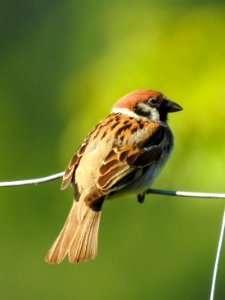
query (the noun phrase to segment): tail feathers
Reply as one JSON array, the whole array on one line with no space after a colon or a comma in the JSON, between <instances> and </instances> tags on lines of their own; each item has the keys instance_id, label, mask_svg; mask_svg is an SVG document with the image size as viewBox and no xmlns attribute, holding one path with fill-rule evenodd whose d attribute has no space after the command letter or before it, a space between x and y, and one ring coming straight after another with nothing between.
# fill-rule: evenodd
<instances>
[{"instance_id":1,"label":"tail feathers","mask_svg":"<svg viewBox=\"0 0 225 300\"><path fill-rule=\"evenodd\" d=\"M74 201L74 202L68 217L64 226L58 237L50 249L45 259L49 264L60 263L68 253L70 263L76 263L87 260L96 258L97 253L97 249L98 231L101 213L101 211L96 211L87 206L82 200L78 202Z\"/></svg>"},{"instance_id":2,"label":"tail feathers","mask_svg":"<svg viewBox=\"0 0 225 300\"><path fill-rule=\"evenodd\" d=\"M68 254L69 262L72 263L76 263L90 259L94 259L96 257L97 253L97 247L98 231L100 219L101 212L97 212L90 209L89 208L88 217L89 218L85 217L79 226L77 230L77 232L70 247Z\"/></svg>"}]
</instances>

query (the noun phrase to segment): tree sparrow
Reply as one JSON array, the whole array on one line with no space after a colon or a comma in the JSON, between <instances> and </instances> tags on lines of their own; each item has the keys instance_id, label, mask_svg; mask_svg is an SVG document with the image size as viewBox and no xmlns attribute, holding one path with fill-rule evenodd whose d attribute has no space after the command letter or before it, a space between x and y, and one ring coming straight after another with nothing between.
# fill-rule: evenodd
<instances>
[{"instance_id":1,"label":"tree sparrow","mask_svg":"<svg viewBox=\"0 0 225 300\"><path fill-rule=\"evenodd\" d=\"M143 202L146 191L168 159L173 147L173 135L167 123L167 117L168 113L182 110L181 106L171 101L160 92L146 89L131 92L117 101L109 115L97 124L95 128L91 131L73 157L65 171L61 188L64 189L71 185L74 191L74 201L68 217L62 230L46 256L46 261L52 264L61 262L68 253L69 263L76 263L95 258L97 253L98 230L103 203L106 199L124 194L136 194L139 202Z\"/></svg>"}]
</instances>

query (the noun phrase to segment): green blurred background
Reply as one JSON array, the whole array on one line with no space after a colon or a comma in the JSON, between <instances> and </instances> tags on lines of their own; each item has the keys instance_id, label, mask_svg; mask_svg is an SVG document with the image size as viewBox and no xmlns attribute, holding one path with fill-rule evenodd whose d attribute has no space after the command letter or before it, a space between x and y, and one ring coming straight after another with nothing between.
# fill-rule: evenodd
<instances>
[{"instance_id":1,"label":"green blurred background","mask_svg":"<svg viewBox=\"0 0 225 300\"><path fill-rule=\"evenodd\" d=\"M129 91L139 88L153 88L161 91L184 107L184 111L170 116L170 123L176 138L175 150L167 166L154 184L156 188L219 192L225 192L225 127L224 123L225 115L224 103L225 99L225 6L222 1L136 1L120 0L106 1L12 0L0 2L0 164L0 181L39 177L62 171L66 166L74 151L91 128L108 113L114 101ZM72 201L72 190L60 191L60 180L40 185L0 189L0 299L109 299L152 299L156 300L193 299L208 299L217 244L224 204L225 200L212 200L149 195L144 205L139 205L135 197L125 200L106 203L101 223L98 256L95 261L78 265L69 265L67 261L57 266L49 266L44 261L44 256L64 222ZM225 299L225 252L220 263L218 282L216 289L216 299Z\"/></svg>"}]
</instances>

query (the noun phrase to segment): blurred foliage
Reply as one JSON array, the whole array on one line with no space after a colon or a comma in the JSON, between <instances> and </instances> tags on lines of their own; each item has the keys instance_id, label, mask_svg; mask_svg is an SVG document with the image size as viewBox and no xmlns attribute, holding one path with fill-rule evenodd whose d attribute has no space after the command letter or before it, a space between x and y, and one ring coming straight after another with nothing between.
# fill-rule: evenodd
<instances>
[{"instance_id":1,"label":"blurred foliage","mask_svg":"<svg viewBox=\"0 0 225 300\"><path fill-rule=\"evenodd\" d=\"M44 176L64 169L74 151L97 121L108 113L113 102L125 93L138 88L152 88L160 90L184 107L184 111L170 116L170 124L176 137L176 145L171 159L154 185L161 188L221 192L225 190L224 172L225 168L225 111L224 107L225 95L224 79L225 75L225 6L222 1L127 1L90 1L20 1L1 1L0 20L0 121L0 154L1 160L0 181ZM1 239L0 256L1 274L0 279L1 299L161 299L208 299L224 200L170 198L162 196L149 196L144 205L138 205L134 196L127 201L113 201L105 204L100 230L99 255L96 261L73 266L65 262L58 266L46 265L43 258L62 225L71 204L72 196L71 189L61 193L58 181L38 186L0 189L0 233ZM223 253L219 274L219 279L216 291L217 299L223 299L225 292L225 274L224 269L225 257Z\"/></svg>"}]
</instances>

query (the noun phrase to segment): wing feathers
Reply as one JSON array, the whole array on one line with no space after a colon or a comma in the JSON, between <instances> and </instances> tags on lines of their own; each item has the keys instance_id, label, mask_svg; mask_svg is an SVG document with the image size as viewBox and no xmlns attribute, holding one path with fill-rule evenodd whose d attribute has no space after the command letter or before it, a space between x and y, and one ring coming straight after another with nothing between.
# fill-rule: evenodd
<instances>
[{"instance_id":1,"label":"wing feathers","mask_svg":"<svg viewBox=\"0 0 225 300\"><path fill-rule=\"evenodd\" d=\"M151 165L154 161L158 160L162 154L164 149L164 142L167 138L166 130L168 131L167 127L163 124L139 120L128 116L117 114L111 114L96 126L86 139L72 159L68 167L65 172L62 185L62 189L66 188L72 181L75 190L75 194L79 196L79 187L76 178L76 170L83 155L89 155L89 152L85 152L86 148L91 149L92 142L102 148L108 149L107 145L109 142L109 135L105 132L110 130L111 138L114 137L112 147L103 157L98 158L103 161L98 168L94 171L93 184L91 189L85 200L88 205L95 203L97 199L110 193L119 188L123 187L136 177L141 175L140 170Z\"/></svg>"},{"instance_id":2,"label":"wing feathers","mask_svg":"<svg viewBox=\"0 0 225 300\"><path fill-rule=\"evenodd\" d=\"M165 127L158 123L152 124L148 122L139 122L130 126L129 122L116 131L117 135L123 140L123 145L118 146L115 142L113 149L108 153L99 169L99 175L97 182L98 189L102 190L107 194L119 188L120 189L142 174L139 170L151 165L155 161L159 159L163 151L162 143L165 137ZM125 126L132 129L129 136L126 132ZM143 128L141 136L139 127ZM134 134L136 139L134 144ZM136 135L138 131L140 135Z\"/></svg>"},{"instance_id":3,"label":"wing feathers","mask_svg":"<svg viewBox=\"0 0 225 300\"><path fill-rule=\"evenodd\" d=\"M63 179L61 186L62 191L63 190L67 188L69 184L73 181L73 177L75 173L77 167L80 161L80 160L84 153L89 141L90 135L84 140L84 141L78 150L74 155L69 164L64 174ZM76 190L75 193L78 193Z\"/></svg>"}]
</instances>

